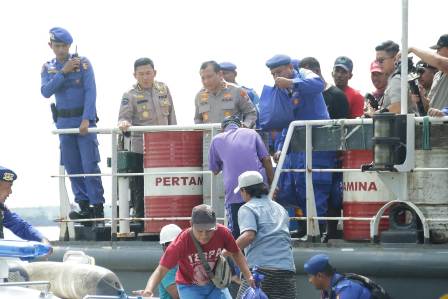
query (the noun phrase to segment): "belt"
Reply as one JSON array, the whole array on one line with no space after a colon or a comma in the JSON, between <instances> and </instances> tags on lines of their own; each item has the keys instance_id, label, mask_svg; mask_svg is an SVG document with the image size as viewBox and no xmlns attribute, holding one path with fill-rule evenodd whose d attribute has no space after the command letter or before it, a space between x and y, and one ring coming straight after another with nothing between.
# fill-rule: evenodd
<instances>
[{"instance_id":1,"label":"belt","mask_svg":"<svg viewBox=\"0 0 448 299\"><path fill-rule=\"evenodd\" d=\"M79 107L81 108L65 109L57 109L57 116L60 117L66 118L71 117L75 117L82 116L83 112L83 107Z\"/></svg>"}]
</instances>

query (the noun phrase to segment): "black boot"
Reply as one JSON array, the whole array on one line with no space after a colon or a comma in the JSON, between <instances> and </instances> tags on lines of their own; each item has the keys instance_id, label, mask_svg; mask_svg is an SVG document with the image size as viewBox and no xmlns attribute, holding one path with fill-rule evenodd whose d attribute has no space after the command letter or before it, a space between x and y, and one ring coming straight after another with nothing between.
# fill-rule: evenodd
<instances>
[{"instance_id":1,"label":"black boot","mask_svg":"<svg viewBox=\"0 0 448 299\"><path fill-rule=\"evenodd\" d=\"M101 204L97 204L93 205L93 218L104 218L104 208L102 202ZM104 221L97 221L93 223L95 223L95 227L100 228L104 227Z\"/></svg>"},{"instance_id":2,"label":"black boot","mask_svg":"<svg viewBox=\"0 0 448 299\"><path fill-rule=\"evenodd\" d=\"M77 219L86 219L91 218L92 214L92 210L91 209L88 201L82 200L84 201L79 201L78 204L80 209L79 213L78 211L71 211L69 214L69 218L72 219L76 220Z\"/></svg>"}]
</instances>

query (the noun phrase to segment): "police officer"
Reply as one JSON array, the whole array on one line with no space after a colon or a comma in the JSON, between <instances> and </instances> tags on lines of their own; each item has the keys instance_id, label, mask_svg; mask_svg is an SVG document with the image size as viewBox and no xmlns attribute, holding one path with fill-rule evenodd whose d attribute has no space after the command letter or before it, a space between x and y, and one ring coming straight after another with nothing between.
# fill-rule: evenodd
<instances>
[{"instance_id":1,"label":"police officer","mask_svg":"<svg viewBox=\"0 0 448 299\"><path fill-rule=\"evenodd\" d=\"M302 68L297 71L293 68L290 57L286 55L277 55L266 61L266 65L270 70L277 87L286 89L290 95L293 108L295 120L308 120L329 119L327 108L322 94L325 83L321 77L309 70ZM313 174L313 182L317 212L318 216L325 216L327 212L327 202L331 189L332 177L331 173L320 173L318 174ZM313 168L333 168L335 161L335 152L313 152ZM305 177L304 173L293 173L296 184L298 197L298 205L306 214L306 194ZM290 168L297 168L301 169L305 168L305 152L289 153ZM275 157L279 157L287 131L286 127L282 132L281 139L278 143L277 151Z\"/></svg>"},{"instance_id":2,"label":"police officer","mask_svg":"<svg viewBox=\"0 0 448 299\"><path fill-rule=\"evenodd\" d=\"M251 128L255 126L257 115L256 110L250 99L246 90L233 84L223 81L223 73L218 63L214 61L207 61L202 64L200 68L200 74L203 85L203 87L196 96L195 101L195 123L220 123L226 117L236 114L242 120L245 127Z\"/></svg>"},{"instance_id":3,"label":"police officer","mask_svg":"<svg viewBox=\"0 0 448 299\"><path fill-rule=\"evenodd\" d=\"M49 245L51 243L43 235L30 224L24 220L17 214L9 210L4 204L9 195L12 193L12 187L13 183L17 178L16 173L11 170L4 167L0 166L0 239L4 239L3 227L5 227L12 231L13 233L24 240L41 242L45 243Z\"/></svg>"},{"instance_id":4,"label":"police officer","mask_svg":"<svg viewBox=\"0 0 448 299\"><path fill-rule=\"evenodd\" d=\"M305 262L304 267L305 272L309 275L309 282L317 288L315 289L322 290L321 298L326 299L371 299L371 292L365 287L358 283L348 279L336 272L329 262L329 257L324 254L319 254L310 258L309 260Z\"/></svg>"},{"instance_id":5,"label":"police officer","mask_svg":"<svg viewBox=\"0 0 448 299\"><path fill-rule=\"evenodd\" d=\"M73 134L59 135L61 154L61 162L64 166L68 174L101 173L98 163L100 159L97 137L95 133L88 133L88 127L96 127L96 88L92 65L86 57L78 57L77 53L70 55L69 50L73 40L69 32L63 28L55 27L50 30L50 39L49 46L57 57L43 64L41 75L41 93L46 99L54 95L56 100L54 115L57 129L74 128L79 128L79 134ZM75 200L80 208L80 212L71 212L70 217L74 219L95 217L100 218L104 217L103 207L104 199L103 194L104 192L100 176L82 177L70 178ZM93 204L93 209L89 207Z\"/></svg>"},{"instance_id":6,"label":"police officer","mask_svg":"<svg viewBox=\"0 0 448 299\"><path fill-rule=\"evenodd\" d=\"M166 125L175 125L177 124L173 101L168 86L164 83L155 81L156 72L153 61L148 58L138 58L134 64L134 76L137 82L130 90L124 93L121 102L118 120L118 127L125 132L131 126ZM144 196L143 191L144 185L142 176L132 177L131 184L131 200L136 213L136 217L144 217L144 212L143 204ZM143 154L143 140L142 133L138 132L133 132L131 139L131 151L141 154ZM141 170L143 172L143 164Z\"/></svg>"}]
</instances>

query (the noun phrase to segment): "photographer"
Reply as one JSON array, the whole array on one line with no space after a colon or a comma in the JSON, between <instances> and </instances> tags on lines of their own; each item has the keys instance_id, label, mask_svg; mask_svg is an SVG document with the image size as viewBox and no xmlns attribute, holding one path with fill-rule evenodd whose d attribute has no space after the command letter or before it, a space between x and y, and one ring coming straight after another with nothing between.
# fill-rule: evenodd
<instances>
[{"instance_id":1,"label":"photographer","mask_svg":"<svg viewBox=\"0 0 448 299\"><path fill-rule=\"evenodd\" d=\"M365 96L365 111L367 116L372 116L370 115L381 108L383 102L384 94L387 85L387 78L383 72L378 62L377 61L373 61L370 66L371 80L373 85L376 90L371 93L367 93Z\"/></svg>"},{"instance_id":2,"label":"photographer","mask_svg":"<svg viewBox=\"0 0 448 299\"><path fill-rule=\"evenodd\" d=\"M388 77L387 86L384 93L383 103L380 111L385 112L401 113L401 80L400 63L398 59L399 45L392 41L385 41L376 47L376 60L384 74ZM408 97L408 113L414 113L419 114L416 103L410 101L412 97Z\"/></svg>"},{"instance_id":3,"label":"photographer","mask_svg":"<svg viewBox=\"0 0 448 299\"><path fill-rule=\"evenodd\" d=\"M436 45L432 46L431 49L435 49L436 53L431 52L413 47L409 47L409 53L413 53L426 63L438 69L439 70L434 76L433 82L429 94L428 93L430 111L434 109L439 111L443 108L448 106L448 80L447 76L448 70L448 34L444 34L439 39Z\"/></svg>"}]
</instances>

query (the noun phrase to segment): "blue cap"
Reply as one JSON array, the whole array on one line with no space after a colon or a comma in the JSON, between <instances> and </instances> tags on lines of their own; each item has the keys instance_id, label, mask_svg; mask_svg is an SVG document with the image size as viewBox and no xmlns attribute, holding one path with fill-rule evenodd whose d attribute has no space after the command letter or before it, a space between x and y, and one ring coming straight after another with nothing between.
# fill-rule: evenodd
<instances>
[{"instance_id":1,"label":"blue cap","mask_svg":"<svg viewBox=\"0 0 448 299\"><path fill-rule=\"evenodd\" d=\"M236 66L236 65L230 62L222 62L218 65L220 65L221 70L226 71L235 71L237 67Z\"/></svg>"},{"instance_id":2,"label":"blue cap","mask_svg":"<svg viewBox=\"0 0 448 299\"><path fill-rule=\"evenodd\" d=\"M55 27L51 29L50 30L50 40L55 42L59 42L70 45L73 41L73 39L69 32L67 30L60 27Z\"/></svg>"},{"instance_id":3,"label":"blue cap","mask_svg":"<svg viewBox=\"0 0 448 299\"><path fill-rule=\"evenodd\" d=\"M299 68L300 64L300 60L298 59L292 59L291 62L292 65L295 70L298 70L300 67Z\"/></svg>"},{"instance_id":4,"label":"blue cap","mask_svg":"<svg viewBox=\"0 0 448 299\"><path fill-rule=\"evenodd\" d=\"M347 71L350 72L352 72L353 68L353 63L351 59L345 56L341 56L336 59L334 64L334 68L337 67L341 67Z\"/></svg>"},{"instance_id":5,"label":"blue cap","mask_svg":"<svg viewBox=\"0 0 448 299\"><path fill-rule=\"evenodd\" d=\"M17 179L17 175L11 170L4 167L0 166L0 180L8 182L12 182Z\"/></svg>"},{"instance_id":6,"label":"blue cap","mask_svg":"<svg viewBox=\"0 0 448 299\"><path fill-rule=\"evenodd\" d=\"M280 54L274 56L268 60L266 62L266 66L271 69L284 65L287 65L291 63L291 59L289 56Z\"/></svg>"},{"instance_id":7,"label":"blue cap","mask_svg":"<svg viewBox=\"0 0 448 299\"><path fill-rule=\"evenodd\" d=\"M314 275L315 275L320 272L322 272L328 267L329 263L329 258L327 255L323 254L317 254L312 257L307 261L305 262L304 267L304 271L309 274Z\"/></svg>"}]
</instances>

